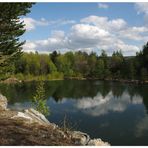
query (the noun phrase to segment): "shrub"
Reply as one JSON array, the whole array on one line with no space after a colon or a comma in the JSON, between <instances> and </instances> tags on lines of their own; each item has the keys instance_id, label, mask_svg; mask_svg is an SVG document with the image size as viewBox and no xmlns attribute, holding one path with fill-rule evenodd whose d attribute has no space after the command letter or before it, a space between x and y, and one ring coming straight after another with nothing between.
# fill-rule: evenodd
<instances>
[{"instance_id":1,"label":"shrub","mask_svg":"<svg viewBox=\"0 0 148 148\"><path fill-rule=\"evenodd\" d=\"M36 110L47 116L48 114L49 116L50 110L49 112L49 107L47 105L47 100L46 102L45 97L44 82L42 81L40 81L36 89L36 92L34 96L33 97L33 104Z\"/></svg>"}]
</instances>

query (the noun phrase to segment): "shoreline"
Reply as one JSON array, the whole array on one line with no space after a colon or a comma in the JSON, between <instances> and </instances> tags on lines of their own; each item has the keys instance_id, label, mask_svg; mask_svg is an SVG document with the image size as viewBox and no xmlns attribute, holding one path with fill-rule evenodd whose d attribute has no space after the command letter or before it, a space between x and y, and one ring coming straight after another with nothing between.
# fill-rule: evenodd
<instances>
[{"instance_id":1,"label":"shoreline","mask_svg":"<svg viewBox=\"0 0 148 148\"><path fill-rule=\"evenodd\" d=\"M30 79L22 80L18 79L15 77L10 77L10 78L3 80L0 81L0 83L8 84L23 83L37 81L55 81L70 80L93 80L91 81L96 80L100 81L115 82L127 83L132 84L148 84L148 80L144 81L139 80L135 80L119 79L105 79L93 78L87 77L89 78L74 77L68 77L60 79Z\"/></svg>"},{"instance_id":2,"label":"shoreline","mask_svg":"<svg viewBox=\"0 0 148 148\"><path fill-rule=\"evenodd\" d=\"M37 111L32 108L27 109L23 111L11 110L7 107L7 98L0 94L0 145L2 146L6 145L8 146L12 145L23 146L33 146L37 145L44 146L109 146L111 145L107 142L102 141L100 138L95 139L91 139L89 135L85 133L78 131L72 131L67 128L62 128L55 124L48 121L44 115Z\"/></svg>"}]
</instances>

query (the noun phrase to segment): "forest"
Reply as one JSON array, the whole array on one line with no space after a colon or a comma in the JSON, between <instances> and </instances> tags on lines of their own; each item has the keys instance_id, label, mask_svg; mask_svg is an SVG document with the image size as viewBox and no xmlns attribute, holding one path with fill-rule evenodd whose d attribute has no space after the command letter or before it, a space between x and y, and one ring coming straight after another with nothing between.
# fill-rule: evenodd
<instances>
[{"instance_id":1,"label":"forest","mask_svg":"<svg viewBox=\"0 0 148 148\"><path fill-rule=\"evenodd\" d=\"M22 53L22 55L19 60L18 60L13 64L11 74L20 79L44 79L48 80L53 79L80 79L84 78L89 79L96 79L107 80L105 79L114 80L118 79L131 80L139 80L144 81L148 80L148 42L145 46L144 44L142 51L136 53L136 56L126 57L124 57L121 51L121 50L114 52L113 52L112 56L108 56L104 49L102 52L100 56L99 56L95 53L88 54L85 52L77 51L79 52L68 52L64 54L61 54L56 51L54 51L50 54L39 54L38 52L34 53Z\"/></svg>"}]
</instances>

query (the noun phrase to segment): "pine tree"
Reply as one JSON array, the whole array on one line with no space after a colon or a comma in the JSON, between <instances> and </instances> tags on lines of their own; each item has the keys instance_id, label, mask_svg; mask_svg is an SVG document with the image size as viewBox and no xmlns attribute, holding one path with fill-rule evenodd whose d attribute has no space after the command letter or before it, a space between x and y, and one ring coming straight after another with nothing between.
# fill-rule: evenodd
<instances>
[{"instance_id":1,"label":"pine tree","mask_svg":"<svg viewBox=\"0 0 148 148\"><path fill-rule=\"evenodd\" d=\"M32 7L32 3L0 3L0 75L1 73L5 74L10 71L13 70L12 66L15 60L20 56L22 48L22 45L25 43L20 41L19 42L19 37L24 34L25 31L23 21L20 21L20 17L30 12L30 8Z\"/></svg>"}]
</instances>

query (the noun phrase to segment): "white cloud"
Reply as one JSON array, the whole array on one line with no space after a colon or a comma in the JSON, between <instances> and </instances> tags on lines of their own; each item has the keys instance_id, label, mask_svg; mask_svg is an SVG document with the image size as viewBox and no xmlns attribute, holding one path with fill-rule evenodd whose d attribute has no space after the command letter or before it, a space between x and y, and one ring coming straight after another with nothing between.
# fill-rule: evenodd
<instances>
[{"instance_id":1,"label":"white cloud","mask_svg":"<svg viewBox=\"0 0 148 148\"><path fill-rule=\"evenodd\" d=\"M55 38L64 38L65 36L65 32L60 30L55 30L51 32L52 36Z\"/></svg>"},{"instance_id":2,"label":"white cloud","mask_svg":"<svg viewBox=\"0 0 148 148\"><path fill-rule=\"evenodd\" d=\"M49 38L41 40L33 41L27 41L25 45L24 46L24 51L28 51L27 52L36 50L40 52L51 52L54 50L58 50L62 52L62 53L71 50L76 51L80 50L85 51L89 53L92 51L97 51L99 54L99 50L103 49L106 50L109 55L111 55L113 51L118 50L122 50L123 54L126 55L135 55L135 53L141 49L139 47L126 41L138 41L143 42L143 44L147 41L148 35L148 27L144 26L129 26L126 21L121 18L113 19L112 20L107 18L108 17L103 17L91 15L82 19L81 19L79 24L75 24L75 22L68 20L64 22L64 20L61 21L61 24L72 23L71 29L65 34L65 32L61 30L57 30L51 31L51 35ZM30 19L29 18L28 25L28 29L30 26L30 30L35 28L35 24L42 25L47 25L47 21L45 19L41 19L38 23L34 23L34 20ZM56 23L50 21L49 25Z\"/></svg>"},{"instance_id":3,"label":"white cloud","mask_svg":"<svg viewBox=\"0 0 148 148\"><path fill-rule=\"evenodd\" d=\"M41 20L36 20L32 18L28 18L30 17L26 18L28 17L25 18L21 18L21 21L24 21L25 27L26 30L29 31L33 30L37 27L35 26L47 26L49 23L43 18L39 19Z\"/></svg>"},{"instance_id":4,"label":"white cloud","mask_svg":"<svg viewBox=\"0 0 148 148\"><path fill-rule=\"evenodd\" d=\"M57 26L61 25L59 26L64 25L77 23L73 20L60 19L56 20L47 20L44 18L39 19L41 20L36 20L32 18L28 17L23 17L25 18L21 18L20 21L24 21L25 27L26 30L29 31L33 30L38 26L49 26L50 25Z\"/></svg>"},{"instance_id":5,"label":"white cloud","mask_svg":"<svg viewBox=\"0 0 148 148\"><path fill-rule=\"evenodd\" d=\"M123 19L119 18L119 19L112 20L108 22L110 24L108 26L110 30L119 30L124 29L127 24Z\"/></svg>"},{"instance_id":6,"label":"white cloud","mask_svg":"<svg viewBox=\"0 0 148 148\"><path fill-rule=\"evenodd\" d=\"M139 13L144 14L144 19L147 26L148 26L148 2L137 2L139 3L135 3L135 7L137 11L137 14L141 14Z\"/></svg>"},{"instance_id":7,"label":"white cloud","mask_svg":"<svg viewBox=\"0 0 148 148\"><path fill-rule=\"evenodd\" d=\"M50 51L48 52L59 49L66 48L66 46L67 42L63 31L57 30L56 32L56 30L52 32L52 36L50 38L42 40L32 41L27 41L25 45L24 44L23 49L25 52L29 52L30 50L32 51L45 52L43 53Z\"/></svg>"},{"instance_id":8,"label":"white cloud","mask_svg":"<svg viewBox=\"0 0 148 148\"><path fill-rule=\"evenodd\" d=\"M51 52L54 50L62 50L64 49L65 51L72 50L76 51L80 49L89 53L93 50L95 49L93 48L100 50L100 49L104 49L109 53L111 54L112 51L121 49L125 55L132 54L133 54L139 50L139 48L138 47L134 45L130 45L125 43L121 40L119 39L115 36L106 31L95 26L83 24L77 24L72 27L71 31L68 36L62 31L56 31L52 32L52 35L47 39L43 40L33 41L34 42L28 41L24 46L24 51L36 50L40 52L43 51L47 51Z\"/></svg>"},{"instance_id":9,"label":"white cloud","mask_svg":"<svg viewBox=\"0 0 148 148\"><path fill-rule=\"evenodd\" d=\"M73 26L72 27L72 31L74 34L75 35L76 35L83 38L86 37L88 37L90 39L94 39L102 37L106 37L109 36L109 32L103 29L98 28L98 27L86 24L77 24Z\"/></svg>"},{"instance_id":10,"label":"white cloud","mask_svg":"<svg viewBox=\"0 0 148 148\"><path fill-rule=\"evenodd\" d=\"M143 26L141 27L132 27L126 28L126 29L119 32L121 38L124 38L132 40L141 41L145 41L146 43L147 40L148 28Z\"/></svg>"},{"instance_id":11,"label":"white cloud","mask_svg":"<svg viewBox=\"0 0 148 148\"><path fill-rule=\"evenodd\" d=\"M58 19L56 20L49 20L49 25L51 25L55 27L62 26L62 25L75 24L77 22L74 20L62 19Z\"/></svg>"},{"instance_id":12,"label":"white cloud","mask_svg":"<svg viewBox=\"0 0 148 148\"><path fill-rule=\"evenodd\" d=\"M24 51L29 53L30 52L35 52L36 50L36 44L33 42L27 41L29 42L27 42L23 45L23 49Z\"/></svg>"},{"instance_id":13,"label":"white cloud","mask_svg":"<svg viewBox=\"0 0 148 148\"><path fill-rule=\"evenodd\" d=\"M68 35L69 41L69 49L70 47L74 49L77 48L90 48L97 47L98 44L102 39L107 37L108 35L109 37L109 32L106 31L102 29L99 29L98 27L86 24L77 24L73 26L72 27L71 32L69 36Z\"/></svg>"},{"instance_id":14,"label":"white cloud","mask_svg":"<svg viewBox=\"0 0 148 148\"><path fill-rule=\"evenodd\" d=\"M146 2L138 2L134 4L136 5L135 6L137 10L138 15L139 13L143 13L148 14L148 3Z\"/></svg>"},{"instance_id":15,"label":"white cloud","mask_svg":"<svg viewBox=\"0 0 148 148\"><path fill-rule=\"evenodd\" d=\"M108 9L109 7L107 4L99 3L98 4L98 8Z\"/></svg>"},{"instance_id":16,"label":"white cloud","mask_svg":"<svg viewBox=\"0 0 148 148\"><path fill-rule=\"evenodd\" d=\"M60 20L60 25L75 24L77 22L74 20Z\"/></svg>"},{"instance_id":17,"label":"white cloud","mask_svg":"<svg viewBox=\"0 0 148 148\"><path fill-rule=\"evenodd\" d=\"M113 31L111 32L115 31L120 30L124 28L125 28L127 23L122 19L121 18L110 20L106 17L103 17L91 15L92 16L89 16L85 18L81 19L82 24L83 23L92 24L100 28L105 29L109 31Z\"/></svg>"}]
</instances>

